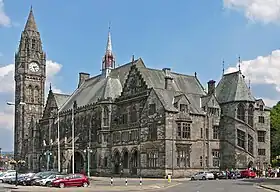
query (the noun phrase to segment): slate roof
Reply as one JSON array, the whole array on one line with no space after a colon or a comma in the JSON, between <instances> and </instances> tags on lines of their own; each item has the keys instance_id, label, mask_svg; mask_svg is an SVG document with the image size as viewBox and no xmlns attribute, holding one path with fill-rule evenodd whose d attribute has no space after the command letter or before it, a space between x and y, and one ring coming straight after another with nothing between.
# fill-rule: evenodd
<instances>
[{"instance_id":1,"label":"slate roof","mask_svg":"<svg viewBox=\"0 0 280 192\"><path fill-rule=\"evenodd\" d=\"M111 70L111 71L108 77L105 76L101 74L88 79L78 88L77 88L67 101L64 104L61 109L63 111L67 110L72 108L74 101L76 101L78 107L93 103L98 101L98 99L105 99L110 97L113 99L117 97L121 94L123 86L125 82L127 76L132 65L133 64L140 67L145 67L143 61L139 59L133 62L131 62L126 64Z\"/></svg>"},{"instance_id":2,"label":"slate roof","mask_svg":"<svg viewBox=\"0 0 280 192\"><path fill-rule=\"evenodd\" d=\"M57 93L53 93L53 95L55 99L58 109L59 108L65 103L70 96L71 95Z\"/></svg>"},{"instance_id":3,"label":"slate roof","mask_svg":"<svg viewBox=\"0 0 280 192\"><path fill-rule=\"evenodd\" d=\"M244 77L241 72L242 71L237 71L232 73L226 74L224 74L222 78L218 84L216 88L216 96L219 103L224 103L238 101L246 101L255 102L255 98L253 97L251 92L246 84Z\"/></svg>"}]
</instances>

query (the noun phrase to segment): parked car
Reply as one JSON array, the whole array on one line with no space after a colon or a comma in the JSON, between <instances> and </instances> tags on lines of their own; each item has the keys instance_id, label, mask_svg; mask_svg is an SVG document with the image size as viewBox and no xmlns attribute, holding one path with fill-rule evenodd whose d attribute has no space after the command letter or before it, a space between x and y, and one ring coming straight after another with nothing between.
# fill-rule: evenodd
<instances>
[{"instance_id":1,"label":"parked car","mask_svg":"<svg viewBox=\"0 0 280 192\"><path fill-rule=\"evenodd\" d=\"M55 179L56 180L52 181L52 186L55 187L61 187L59 188L70 187L87 187L91 184L90 183L88 179L85 175L81 174L73 174L69 175L65 176L67 177Z\"/></svg>"},{"instance_id":2,"label":"parked car","mask_svg":"<svg viewBox=\"0 0 280 192\"><path fill-rule=\"evenodd\" d=\"M1 176L0 177L0 182L4 183L10 181L8 180L16 175L16 172L7 172L5 173Z\"/></svg>"},{"instance_id":3,"label":"parked car","mask_svg":"<svg viewBox=\"0 0 280 192\"><path fill-rule=\"evenodd\" d=\"M34 185L46 186L50 186L48 187L52 186L51 184L55 179L64 178L67 176L65 175L60 175L54 174L44 177L36 182L38 182L38 183Z\"/></svg>"},{"instance_id":4,"label":"parked car","mask_svg":"<svg viewBox=\"0 0 280 192\"><path fill-rule=\"evenodd\" d=\"M199 172L197 173L191 177L191 180L201 180L214 179L214 174L210 172Z\"/></svg>"},{"instance_id":5,"label":"parked car","mask_svg":"<svg viewBox=\"0 0 280 192\"><path fill-rule=\"evenodd\" d=\"M244 171L240 171L241 177L242 178L255 178L256 177L256 173L254 171L250 170L242 170Z\"/></svg>"}]
</instances>

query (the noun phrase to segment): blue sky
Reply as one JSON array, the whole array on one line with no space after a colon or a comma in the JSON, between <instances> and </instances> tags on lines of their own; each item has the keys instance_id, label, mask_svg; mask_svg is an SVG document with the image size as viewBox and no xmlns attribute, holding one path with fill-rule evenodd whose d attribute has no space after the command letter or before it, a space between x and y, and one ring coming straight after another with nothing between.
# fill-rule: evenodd
<instances>
[{"instance_id":1,"label":"blue sky","mask_svg":"<svg viewBox=\"0 0 280 192\"><path fill-rule=\"evenodd\" d=\"M169 67L174 71L189 74L197 73L199 78L204 86L209 79L219 80L222 73L222 60L225 59L225 68L236 67L239 54L243 62L241 67L247 76L252 79L252 90L257 97L264 97L270 106L279 99L279 90L275 70L280 70L278 63L280 56L278 50L280 43L279 11L275 10L279 5L266 5L270 10L267 15L262 11L253 10L251 3L239 0L217 0L213 1L199 0L143 0L139 1L123 0L84 0L80 2L72 0L50 0L46 1L30 0L0 0L0 83L12 83L12 65L14 61L14 54L18 46L21 32L25 24L31 3L42 40L44 49L47 54L47 59L60 64L53 72L48 81L53 83L56 88L68 94L76 88L79 71L88 72L92 75L100 73L101 61L105 51L108 29L108 23L111 22L111 28L113 48L118 64L122 64L130 61L133 54L137 57L141 57L147 66L153 68L160 68ZM13 100L12 89L0 89L0 105L3 109L0 113L0 147L10 150L12 141L12 120L11 109L5 106L6 100ZM3 21L3 13L10 19ZM3 134L8 135L9 139L2 138Z\"/></svg>"}]
</instances>

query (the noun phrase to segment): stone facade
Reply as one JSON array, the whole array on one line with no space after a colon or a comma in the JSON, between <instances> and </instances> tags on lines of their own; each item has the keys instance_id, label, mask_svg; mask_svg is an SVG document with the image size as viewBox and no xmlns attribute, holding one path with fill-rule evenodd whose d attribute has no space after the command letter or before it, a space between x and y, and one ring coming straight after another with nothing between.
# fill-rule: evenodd
<instances>
[{"instance_id":1,"label":"stone facade","mask_svg":"<svg viewBox=\"0 0 280 192\"><path fill-rule=\"evenodd\" d=\"M147 68L141 58L115 68L115 57L112 51L111 36L109 32L106 51L102 63L102 73L92 77L86 73L79 73L77 89L70 95L54 93L51 88L41 116L34 116L28 125L29 129L29 140L28 149L32 149L28 155L29 168L34 170L45 169L48 165L46 159L49 154L50 160L49 169L58 169L58 141L60 147L61 171L72 172L73 166L76 173L89 168L92 175L107 175L118 174L159 177L171 174L175 177L187 176L201 170L213 170L229 168L236 168L243 169L253 165L263 169L269 163L270 155L270 125L269 108L265 107L263 101L254 99L244 80L241 71L224 75L217 86L213 80L208 82L208 93L204 89L196 76L175 73L168 68L160 70ZM42 98L44 90L44 76L42 73L40 91ZM16 113L16 119L28 118L20 113ZM74 138L74 151L71 150ZM21 144L17 143L16 147L21 148ZM16 81L16 84L20 84L24 81ZM45 56L40 60L45 62ZM16 89L16 96L20 93Z\"/></svg>"}]
</instances>

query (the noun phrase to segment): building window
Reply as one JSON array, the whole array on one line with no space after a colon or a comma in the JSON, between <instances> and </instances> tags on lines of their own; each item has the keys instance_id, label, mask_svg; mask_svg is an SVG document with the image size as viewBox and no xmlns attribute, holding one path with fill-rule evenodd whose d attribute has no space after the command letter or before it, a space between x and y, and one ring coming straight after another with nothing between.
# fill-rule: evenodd
<instances>
[{"instance_id":1,"label":"building window","mask_svg":"<svg viewBox=\"0 0 280 192\"><path fill-rule=\"evenodd\" d=\"M237 108L237 118L240 120L245 121L245 109L243 104L239 104Z\"/></svg>"},{"instance_id":2,"label":"building window","mask_svg":"<svg viewBox=\"0 0 280 192\"><path fill-rule=\"evenodd\" d=\"M33 102L34 101L33 94L33 90L31 85L29 85L27 89L27 97L26 97L28 102Z\"/></svg>"},{"instance_id":3,"label":"building window","mask_svg":"<svg viewBox=\"0 0 280 192\"><path fill-rule=\"evenodd\" d=\"M219 139L219 126L213 126L213 139Z\"/></svg>"},{"instance_id":4,"label":"building window","mask_svg":"<svg viewBox=\"0 0 280 192\"><path fill-rule=\"evenodd\" d=\"M156 112L156 105L154 104L149 104L149 115L154 115Z\"/></svg>"},{"instance_id":5,"label":"building window","mask_svg":"<svg viewBox=\"0 0 280 192\"><path fill-rule=\"evenodd\" d=\"M251 103L248 110L248 124L252 127L253 127L254 119L254 107Z\"/></svg>"},{"instance_id":6,"label":"building window","mask_svg":"<svg viewBox=\"0 0 280 192\"><path fill-rule=\"evenodd\" d=\"M179 150L181 149L177 150L177 166L180 167L185 167L189 166L187 164L187 159L188 159L186 150Z\"/></svg>"},{"instance_id":7,"label":"building window","mask_svg":"<svg viewBox=\"0 0 280 192\"><path fill-rule=\"evenodd\" d=\"M220 151L218 149L214 149L212 150L213 162L213 167L220 167Z\"/></svg>"},{"instance_id":8,"label":"building window","mask_svg":"<svg viewBox=\"0 0 280 192\"><path fill-rule=\"evenodd\" d=\"M174 103L174 107L177 108L178 108L178 102L176 103Z\"/></svg>"},{"instance_id":9,"label":"building window","mask_svg":"<svg viewBox=\"0 0 280 192\"><path fill-rule=\"evenodd\" d=\"M131 130L130 139L132 141L137 141L138 139L138 131L137 130L133 130L132 132Z\"/></svg>"},{"instance_id":10,"label":"building window","mask_svg":"<svg viewBox=\"0 0 280 192\"><path fill-rule=\"evenodd\" d=\"M148 139L151 140L157 140L157 126L156 122L152 122L154 123L149 124L149 134Z\"/></svg>"},{"instance_id":11,"label":"building window","mask_svg":"<svg viewBox=\"0 0 280 192\"><path fill-rule=\"evenodd\" d=\"M203 128L201 128L200 135L201 133L200 137L203 138Z\"/></svg>"},{"instance_id":12,"label":"building window","mask_svg":"<svg viewBox=\"0 0 280 192\"><path fill-rule=\"evenodd\" d=\"M107 167L108 165L108 161L107 157L104 157L104 167Z\"/></svg>"},{"instance_id":13,"label":"building window","mask_svg":"<svg viewBox=\"0 0 280 192\"><path fill-rule=\"evenodd\" d=\"M185 104L180 104L180 111L183 112L188 112L188 106Z\"/></svg>"},{"instance_id":14,"label":"building window","mask_svg":"<svg viewBox=\"0 0 280 192\"><path fill-rule=\"evenodd\" d=\"M203 158L204 157L200 156L200 164L201 168L203 165Z\"/></svg>"},{"instance_id":15,"label":"building window","mask_svg":"<svg viewBox=\"0 0 280 192\"><path fill-rule=\"evenodd\" d=\"M267 155L266 154L266 150L264 149L258 149L258 155L263 156Z\"/></svg>"},{"instance_id":16,"label":"building window","mask_svg":"<svg viewBox=\"0 0 280 192\"><path fill-rule=\"evenodd\" d=\"M262 112L264 110L264 106L263 105L259 105L261 106L259 107Z\"/></svg>"},{"instance_id":17,"label":"building window","mask_svg":"<svg viewBox=\"0 0 280 192\"><path fill-rule=\"evenodd\" d=\"M135 122L137 122L137 111L135 106L133 106L131 110L131 114L130 119L132 123Z\"/></svg>"},{"instance_id":18,"label":"building window","mask_svg":"<svg viewBox=\"0 0 280 192\"><path fill-rule=\"evenodd\" d=\"M127 142L129 139L129 132L128 131L124 131L124 133L123 131L121 135L122 141L123 142Z\"/></svg>"},{"instance_id":19,"label":"building window","mask_svg":"<svg viewBox=\"0 0 280 192\"><path fill-rule=\"evenodd\" d=\"M208 109L208 113L211 115L218 116L219 114L219 109L217 108L209 107Z\"/></svg>"},{"instance_id":20,"label":"building window","mask_svg":"<svg viewBox=\"0 0 280 192\"><path fill-rule=\"evenodd\" d=\"M265 138L266 132L264 131L259 131L257 132L258 136L258 142L265 142Z\"/></svg>"},{"instance_id":21,"label":"building window","mask_svg":"<svg viewBox=\"0 0 280 192\"><path fill-rule=\"evenodd\" d=\"M260 123L264 123L265 122L264 117L265 116L259 116L258 119L259 124Z\"/></svg>"},{"instance_id":22,"label":"building window","mask_svg":"<svg viewBox=\"0 0 280 192\"><path fill-rule=\"evenodd\" d=\"M177 125L177 136L180 138L186 139L190 139L191 137L190 123L186 123L178 122Z\"/></svg>"},{"instance_id":23,"label":"building window","mask_svg":"<svg viewBox=\"0 0 280 192\"><path fill-rule=\"evenodd\" d=\"M148 155L148 166L151 167L157 167L158 165L158 152L150 152Z\"/></svg>"},{"instance_id":24,"label":"building window","mask_svg":"<svg viewBox=\"0 0 280 192\"><path fill-rule=\"evenodd\" d=\"M209 139L209 129L207 128L205 129L206 135L206 139Z\"/></svg>"},{"instance_id":25,"label":"building window","mask_svg":"<svg viewBox=\"0 0 280 192\"><path fill-rule=\"evenodd\" d=\"M248 134L248 152L252 154L253 154L254 150L254 141L252 136Z\"/></svg>"},{"instance_id":26,"label":"building window","mask_svg":"<svg viewBox=\"0 0 280 192\"><path fill-rule=\"evenodd\" d=\"M208 161L208 157L206 155L205 159L205 163L206 167L209 167Z\"/></svg>"},{"instance_id":27,"label":"building window","mask_svg":"<svg viewBox=\"0 0 280 192\"><path fill-rule=\"evenodd\" d=\"M105 106L104 108L104 112L103 116L104 114L103 119L103 126L109 126L109 111L108 107Z\"/></svg>"},{"instance_id":28,"label":"building window","mask_svg":"<svg viewBox=\"0 0 280 192\"><path fill-rule=\"evenodd\" d=\"M240 148L241 147L245 149L245 132L240 130L237 130L237 144Z\"/></svg>"},{"instance_id":29,"label":"building window","mask_svg":"<svg viewBox=\"0 0 280 192\"><path fill-rule=\"evenodd\" d=\"M128 115L127 111L126 111L122 113L121 116L121 121L120 119L121 123L122 124L127 124L128 120Z\"/></svg>"},{"instance_id":30,"label":"building window","mask_svg":"<svg viewBox=\"0 0 280 192\"><path fill-rule=\"evenodd\" d=\"M40 100L39 92L39 88L37 85L34 90L34 95L33 93L34 99L33 100L34 102L38 102L39 104Z\"/></svg>"}]
</instances>

